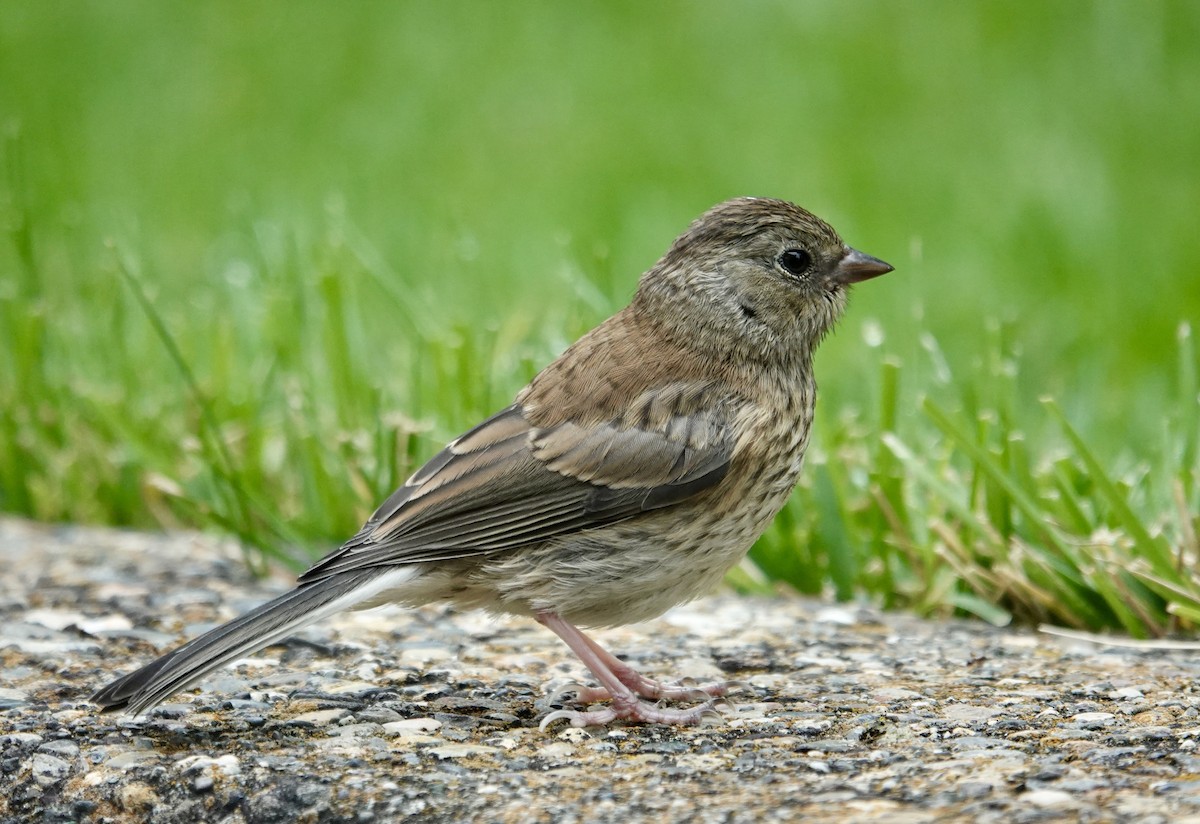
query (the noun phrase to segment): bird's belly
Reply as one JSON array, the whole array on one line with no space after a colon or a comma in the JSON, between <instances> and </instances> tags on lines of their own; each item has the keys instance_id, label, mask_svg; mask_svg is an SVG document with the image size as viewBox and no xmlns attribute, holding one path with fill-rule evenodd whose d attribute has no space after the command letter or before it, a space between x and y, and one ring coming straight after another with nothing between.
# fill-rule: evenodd
<instances>
[{"instance_id":1,"label":"bird's belly","mask_svg":"<svg viewBox=\"0 0 1200 824\"><path fill-rule=\"evenodd\" d=\"M674 607L715 589L729 569L740 561L782 505L789 490L785 488L758 507L741 508L740 512L719 514L702 508L662 513L584 532L558 541L497 555L480 565L472 576L477 585L493 587L497 599L486 606L496 611L526 614L546 608L557 612L573 623L587 627L616 626L651 619Z\"/></svg>"}]
</instances>

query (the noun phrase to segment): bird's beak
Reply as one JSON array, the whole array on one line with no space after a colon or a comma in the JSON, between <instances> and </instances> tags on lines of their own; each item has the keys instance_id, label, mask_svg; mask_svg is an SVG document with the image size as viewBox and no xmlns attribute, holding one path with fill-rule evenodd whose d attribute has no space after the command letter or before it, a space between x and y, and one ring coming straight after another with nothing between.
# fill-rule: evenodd
<instances>
[{"instance_id":1,"label":"bird's beak","mask_svg":"<svg viewBox=\"0 0 1200 824\"><path fill-rule=\"evenodd\" d=\"M859 282L885 274L892 271L894 267L879 259L847 246L845 253L833 271L833 280L840 284L846 285Z\"/></svg>"}]
</instances>

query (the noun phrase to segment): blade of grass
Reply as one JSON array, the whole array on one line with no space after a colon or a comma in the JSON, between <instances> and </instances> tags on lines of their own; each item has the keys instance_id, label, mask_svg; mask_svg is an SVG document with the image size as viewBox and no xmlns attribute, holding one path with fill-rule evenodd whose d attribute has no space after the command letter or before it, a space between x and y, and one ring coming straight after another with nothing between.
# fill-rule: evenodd
<instances>
[{"instance_id":1,"label":"blade of grass","mask_svg":"<svg viewBox=\"0 0 1200 824\"><path fill-rule=\"evenodd\" d=\"M1114 512L1118 522L1133 538L1140 553L1149 560L1158 573L1168 577L1174 573L1174 565L1169 548L1161 537L1153 538L1142 521L1129 506L1127 498L1097 460L1082 438L1066 418L1057 403L1052 398L1043 398L1042 403L1056 419L1063 431L1071 442L1077 454L1087 467L1092 479Z\"/></svg>"},{"instance_id":2,"label":"blade of grass","mask_svg":"<svg viewBox=\"0 0 1200 824\"><path fill-rule=\"evenodd\" d=\"M1061 552L1067 551L1064 544L1033 498L1012 479L1006 471L996 463L989 451L977 444L952 422L947 414L927 396L922 403L923 409L936 426L964 451L977 467L1005 491L1033 529L1040 535L1046 544Z\"/></svg>"},{"instance_id":3,"label":"blade of grass","mask_svg":"<svg viewBox=\"0 0 1200 824\"><path fill-rule=\"evenodd\" d=\"M246 493L236 475L236 466L225 442L211 404L200 388L191 368L135 272L136 264L126 250L114 244L118 270L127 284L177 371L201 416L200 439L215 476L222 481L217 488L234 514L224 518L225 525L241 538L246 548L254 544L257 536L251 521Z\"/></svg>"}]
</instances>

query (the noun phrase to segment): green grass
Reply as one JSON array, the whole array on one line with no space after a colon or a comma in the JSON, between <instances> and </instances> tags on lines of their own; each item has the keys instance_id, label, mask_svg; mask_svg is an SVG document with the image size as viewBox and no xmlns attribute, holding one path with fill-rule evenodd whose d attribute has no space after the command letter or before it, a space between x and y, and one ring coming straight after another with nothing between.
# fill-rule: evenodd
<instances>
[{"instance_id":1,"label":"green grass","mask_svg":"<svg viewBox=\"0 0 1200 824\"><path fill-rule=\"evenodd\" d=\"M337 545L423 457L508 399L553 354L626 301L637 278L692 216L738 193L789 197L830 219L853 244L894 263L896 273L858 288L848 318L820 352L818 429L805 477L793 501L733 579L737 586L868 597L888 607L1116 629L1142 636L1192 629L1199 623L1200 396L1194 328L1200 317L1200 180L1200 11L1194 3L944 2L572 4L6 3L0 6L0 362L0 509L48 520L220 528L269 556L300 562Z\"/></svg>"}]
</instances>

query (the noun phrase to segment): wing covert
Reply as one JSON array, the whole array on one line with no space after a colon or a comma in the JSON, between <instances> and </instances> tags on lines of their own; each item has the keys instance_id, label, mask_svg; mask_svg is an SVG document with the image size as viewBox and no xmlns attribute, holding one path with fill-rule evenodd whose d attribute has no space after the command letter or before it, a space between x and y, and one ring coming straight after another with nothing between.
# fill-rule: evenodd
<instances>
[{"instance_id":1,"label":"wing covert","mask_svg":"<svg viewBox=\"0 0 1200 824\"><path fill-rule=\"evenodd\" d=\"M377 509L355 536L300 576L301 583L364 567L429 562L509 550L626 519L682 501L720 482L727 472L733 449L731 422L737 406L732 402L713 402L708 384L674 384L643 393L617 417L597 423L566 421L542 429L530 423L521 404L513 404L462 435L422 466Z\"/></svg>"}]
</instances>

